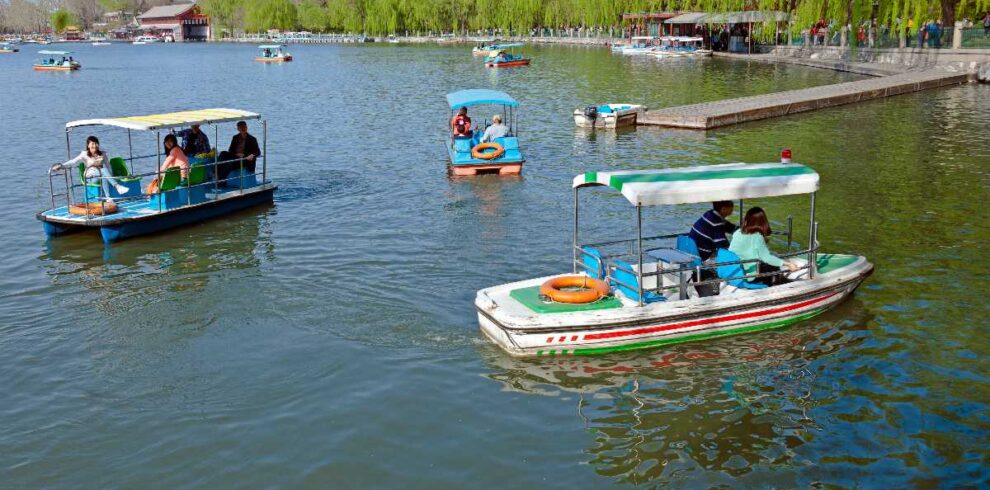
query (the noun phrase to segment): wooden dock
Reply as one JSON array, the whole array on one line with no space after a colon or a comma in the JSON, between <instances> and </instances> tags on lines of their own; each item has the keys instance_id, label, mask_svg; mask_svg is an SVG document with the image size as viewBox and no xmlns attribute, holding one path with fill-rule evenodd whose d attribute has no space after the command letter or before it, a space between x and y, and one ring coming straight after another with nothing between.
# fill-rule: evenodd
<instances>
[{"instance_id":1,"label":"wooden dock","mask_svg":"<svg viewBox=\"0 0 990 490\"><path fill-rule=\"evenodd\" d=\"M739 123L781 116L846 104L941 87L967 83L971 76L966 73L954 73L932 70L928 71L911 72L811 88L674 107L651 110L638 118L637 124L706 130Z\"/></svg>"}]
</instances>

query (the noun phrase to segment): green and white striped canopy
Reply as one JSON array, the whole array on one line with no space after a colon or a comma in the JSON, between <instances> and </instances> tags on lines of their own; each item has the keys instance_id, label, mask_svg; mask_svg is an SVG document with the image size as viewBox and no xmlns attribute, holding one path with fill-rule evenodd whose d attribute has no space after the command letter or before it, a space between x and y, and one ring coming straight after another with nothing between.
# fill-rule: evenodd
<instances>
[{"instance_id":1,"label":"green and white striped canopy","mask_svg":"<svg viewBox=\"0 0 990 490\"><path fill-rule=\"evenodd\" d=\"M599 186L608 186L622 193L631 204L644 206L667 205L790 195L817 192L819 185L819 174L805 165L776 163L756 164L733 163L720 165L652 170L589 172L575 176L572 187Z\"/></svg>"}]
</instances>

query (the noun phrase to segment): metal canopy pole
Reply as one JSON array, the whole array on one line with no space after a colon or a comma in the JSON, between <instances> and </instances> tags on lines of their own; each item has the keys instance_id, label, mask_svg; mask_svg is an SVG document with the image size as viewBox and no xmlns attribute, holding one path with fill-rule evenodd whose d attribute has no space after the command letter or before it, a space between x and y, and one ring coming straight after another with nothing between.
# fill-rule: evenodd
<instances>
[{"instance_id":1,"label":"metal canopy pole","mask_svg":"<svg viewBox=\"0 0 990 490\"><path fill-rule=\"evenodd\" d=\"M572 263L572 273L577 273L577 258L578 236L579 215L578 204L578 195L579 187L574 187L574 218L573 239L572 254L573 258Z\"/></svg>"},{"instance_id":2,"label":"metal canopy pole","mask_svg":"<svg viewBox=\"0 0 990 490\"><path fill-rule=\"evenodd\" d=\"M809 248L808 259L809 271L808 273L809 279L813 279L815 275L816 264L815 261L816 259L814 249L816 245L816 236L817 228L815 220L816 208L816 194L814 191L811 195L811 214L809 232Z\"/></svg>"},{"instance_id":3,"label":"metal canopy pole","mask_svg":"<svg viewBox=\"0 0 990 490\"><path fill-rule=\"evenodd\" d=\"M131 131L129 128L127 131L128 142L129 154L129 158L128 162L130 167L130 171L131 175L134 175L133 166L133 155L132 142Z\"/></svg>"},{"instance_id":4,"label":"metal canopy pole","mask_svg":"<svg viewBox=\"0 0 990 490\"><path fill-rule=\"evenodd\" d=\"M157 157L156 176L159 185L158 194L161 195L161 186L163 178L161 171L161 142L160 131L156 129L156 153ZM158 202L158 210L161 211L162 209L162 201L160 197L159 197Z\"/></svg>"},{"instance_id":5,"label":"metal canopy pole","mask_svg":"<svg viewBox=\"0 0 990 490\"><path fill-rule=\"evenodd\" d=\"M739 221L738 226L741 227L743 222L744 214L743 206L744 202L742 198L739 201Z\"/></svg>"},{"instance_id":6,"label":"metal canopy pole","mask_svg":"<svg viewBox=\"0 0 990 490\"><path fill-rule=\"evenodd\" d=\"M637 218L638 240L638 268L637 272L638 280L638 305L643 307L643 280L642 276L643 262L642 225L642 207L641 203L637 203Z\"/></svg>"},{"instance_id":7,"label":"metal canopy pole","mask_svg":"<svg viewBox=\"0 0 990 490\"><path fill-rule=\"evenodd\" d=\"M263 132L263 144L262 148L263 154L262 153L263 165L263 184L266 180L267 170L267 120L262 120Z\"/></svg>"},{"instance_id":8,"label":"metal canopy pole","mask_svg":"<svg viewBox=\"0 0 990 490\"><path fill-rule=\"evenodd\" d=\"M214 150L214 159L212 173L213 177L214 191L214 196L218 191L218 173L219 152L218 150L219 146L216 146ZM215 138L214 139L214 144L219 145L219 132L218 125L214 125Z\"/></svg>"}]
</instances>

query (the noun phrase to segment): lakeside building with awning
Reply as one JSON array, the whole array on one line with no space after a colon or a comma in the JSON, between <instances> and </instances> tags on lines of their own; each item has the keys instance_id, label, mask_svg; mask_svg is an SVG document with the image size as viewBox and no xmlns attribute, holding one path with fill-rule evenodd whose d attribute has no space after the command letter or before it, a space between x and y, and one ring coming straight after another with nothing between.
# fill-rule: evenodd
<instances>
[{"instance_id":1,"label":"lakeside building with awning","mask_svg":"<svg viewBox=\"0 0 990 490\"><path fill-rule=\"evenodd\" d=\"M210 18L202 13L195 3L168 5L154 7L137 17L141 30L149 34L163 37L170 36L176 41L204 41L209 39L211 31Z\"/></svg>"}]
</instances>

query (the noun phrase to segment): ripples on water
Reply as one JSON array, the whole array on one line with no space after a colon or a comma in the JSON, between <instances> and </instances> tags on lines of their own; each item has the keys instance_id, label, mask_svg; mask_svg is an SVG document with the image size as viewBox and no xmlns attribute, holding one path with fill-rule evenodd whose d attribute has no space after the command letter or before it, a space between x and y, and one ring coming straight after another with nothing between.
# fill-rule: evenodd
<instances>
[{"instance_id":1,"label":"ripples on water","mask_svg":"<svg viewBox=\"0 0 990 490\"><path fill-rule=\"evenodd\" d=\"M535 62L528 70L482 70L463 47L297 46L298 61L284 66L255 66L252 46L214 45L145 46L77 47L86 69L74 74L31 73L30 53L0 58L0 86L17 87L19 97L0 99L10 155L4 231L6 256L0 264L0 380L4 482L14 486L267 486L438 487L501 486L530 488L603 486L612 483L658 487L955 487L986 482L988 418L987 307L985 202L990 181L989 87L971 85L700 133L652 128L593 133L573 128L569 113L576 107L609 100L660 107L843 81L849 75L790 66L705 59L664 64L580 48L534 48ZM570 178L587 169L646 168L773 159L785 145L822 174L819 217L826 250L865 254L878 268L853 299L812 320L778 331L592 358L512 359L481 339L471 305L476 289L566 269L570 234ZM256 208L219 220L103 248L91 234L45 242L33 214L47 205L43 167L64 157L61 124L72 119L186 109L201 106L233 106L257 110L270 118L270 174L280 186L274 206ZM445 175L445 92L473 86L504 89L521 101L521 138L529 161L521 178L454 179ZM634 232L631 210L624 200L593 190L584 195L590 238ZM686 228L704 208L687 206L648 213L648 232ZM808 214L805 198L761 201L775 219ZM104 145L119 153L127 141L108 132Z\"/></svg>"}]
</instances>

